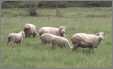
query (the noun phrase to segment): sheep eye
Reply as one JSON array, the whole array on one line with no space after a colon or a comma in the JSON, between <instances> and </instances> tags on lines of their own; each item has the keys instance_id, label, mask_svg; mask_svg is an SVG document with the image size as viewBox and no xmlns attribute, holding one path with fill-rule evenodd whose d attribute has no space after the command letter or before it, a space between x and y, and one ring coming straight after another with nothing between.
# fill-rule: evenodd
<instances>
[{"instance_id":1,"label":"sheep eye","mask_svg":"<svg viewBox=\"0 0 113 69\"><path fill-rule=\"evenodd\" d=\"M99 33L96 33L96 35L99 35Z\"/></svg>"}]
</instances>

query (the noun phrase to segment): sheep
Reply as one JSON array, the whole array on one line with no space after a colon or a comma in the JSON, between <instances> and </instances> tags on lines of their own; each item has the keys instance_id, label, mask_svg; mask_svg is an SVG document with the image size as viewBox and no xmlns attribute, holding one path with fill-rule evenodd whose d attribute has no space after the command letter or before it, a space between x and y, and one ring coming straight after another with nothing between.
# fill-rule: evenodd
<instances>
[{"instance_id":1,"label":"sheep","mask_svg":"<svg viewBox=\"0 0 113 69\"><path fill-rule=\"evenodd\" d=\"M56 45L62 48L62 47L66 47L67 46L71 48L73 48L70 44L68 40L69 39L64 38L66 37L57 36L53 34L49 33L45 33L41 35L40 38L43 43L47 43L52 45L52 47L53 49Z\"/></svg>"},{"instance_id":2,"label":"sheep","mask_svg":"<svg viewBox=\"0 0 113 69\"><path fill-rule=\"evenodd\" d=\"M58 27L60 28L52 27L43 27L38 30L38 32L40 36L44 33L50 33L55 35L64 37L65 29L63 26Z\"/></svg>"},{"instance_id":3,"label":"sheep","mask_svg":"<svg viewBox=\"0 0 113 69\"><path fill-rule=\"evenodd\" d=\"M37 34L37 29L35 25L28 23L24 25L24 27L25 37L30 37L32 35L34 38Z\"/></svg>"},{"instance_id":4,"label":"sheep","mask_svg":"<svg viewBox=\"0 0 113 69\"><path fill-rule=\"evenodd\" d=\"M71 41L73 45L74 45L73 50L79 48L77 47L85 48L94 49L92 48L97 48L100 43L104 38L104 32L99 32L95 34L93 34L79 33L74 34L71 38Z\"/></svg>"},{"instance_id":5,"label":"sheep","mask_svg":"<svg viewBox=\"0 0 113 69\"><path fill-rule=\"evenodd\" d=\"M7 44L12 43L16 44L20 44L23 40L25 36L25 35L24 31L21 31L17 33L9 33L8 35L8 39Z\"/></svg>"}]
</instances>

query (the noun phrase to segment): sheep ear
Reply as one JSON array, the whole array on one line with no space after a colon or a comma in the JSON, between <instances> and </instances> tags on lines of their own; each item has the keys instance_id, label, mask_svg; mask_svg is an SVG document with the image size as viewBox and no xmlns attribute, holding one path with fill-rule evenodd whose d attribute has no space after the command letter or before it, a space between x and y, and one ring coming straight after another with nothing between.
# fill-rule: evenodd
<instances>
[{"instance_id":1,"label":"sheep ear","mask_svg":"<svg viewBox=\"0 0 113 69\"><path fill-rule=\"evenodd\" d=\"M65 27L64 26L60 26L59 28L60 30L64 29L65 31Z\"/></svg>"},{"instance_id":2,"label":"sheep ear","mask_svg":"<svg viewBox=\"0 0 113 69\"><path fill-rule=\"evenodd\" d=\"M96 33L96 35L99 35L99 33Z\"/></svg>"},{"instance_id":3,"label":"sheep ear","mask_svg":"<svg viewBox=\"0 0 113 69\"><path fill-rule=\"evenodd\" d=\"M96 35L99 35L99 32L95 32Z\"/></svg>"}]
</instances>

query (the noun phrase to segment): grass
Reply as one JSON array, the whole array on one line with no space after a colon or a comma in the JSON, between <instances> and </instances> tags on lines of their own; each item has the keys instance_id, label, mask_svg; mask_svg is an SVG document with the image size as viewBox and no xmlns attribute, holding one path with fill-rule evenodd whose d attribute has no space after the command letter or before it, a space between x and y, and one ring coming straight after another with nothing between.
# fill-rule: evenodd
<instances>
[{"instance_id":1,"label":"grass","mask_svg":"<svg viewBox=\"0 0 113 69\"><path fill-rule=\"evenodd\" d=\"M66 67L85 68L91 67L100 68L105 68L112 67L112 24L112 9L110 8L103 7L85 8L74 7L72 8L62 8L61 11L63 17L56 17L55 14L55 9L41 9L39 10L40 16L38 17L34 17L28 16L28 13L25 13L26 11L22 9L4 9L2 10L3 16L2 16L0 25L1 27L0 37L1 41L0 46L0 67L20 67L30 68L49 67L58 67L56 68L62 67ZM83 52L83 49L78 49L78 50L73 52L68 48L61 48L51 49L49 46L51 45L47 45L41 44L39 37L33 38L28 38L24 40L21 46L17 45L15 48L11 48L11 47L6 45L7 37L8 33L11 32L17 32L21 30L22 30L24 24L28 22L35 24L37 27L48 26L53 26L57 27L61 25L66 26L66 36L69 40L74 33L80 32L93 33L101 31L105 32L105 38L102 42L96 50L95 48L95 53L93 54L88 54L85 52ZM87 51L87 49L84 50ZM25 16L20 16L23 15Z\"/></svg>"}]
</instances>

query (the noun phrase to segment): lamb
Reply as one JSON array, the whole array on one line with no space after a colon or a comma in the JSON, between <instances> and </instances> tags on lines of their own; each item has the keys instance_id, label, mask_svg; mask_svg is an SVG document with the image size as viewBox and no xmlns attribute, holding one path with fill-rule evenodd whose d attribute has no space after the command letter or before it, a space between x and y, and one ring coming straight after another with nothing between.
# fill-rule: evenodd
<instances>
[{"instance_id":1,"label":"lamb","mask_svg":"<svg viewBox=\"0 0 113 69\"><path fill-rule=\"evenodd\" d=\"M23 40L25 36L25 35L24 31L21 31L17 33L9 33L8 36L8 40L7 44L12 43L16 44L20 44Z\"/></svg>"},{"instance_id":2,"label":"lamb","mask_svg":"<svg viewBox=\"0 0 113 69\"><path fill-rule=\"evenodd\" d=\"M30 37L32 35L34 38L37 34L37 29L35 25L28 23L24 25L24 27L25 37Z\"/></svg>"},{"instance_id":3,"label":"lamb","mask_svg":"<svg viewBox=\"0 0 113 69\"><path fill-rule=\"evenodd\" d=\"M77 47L85 48L94 49L92 48L97 48L100 43L104 38L104 32L99 32L95 34L93 34L79 33L74 34L71 39L72 44L74 45L73 50L79 48Z\"/></svg>"},{"instance_id":4,"label":"lamb","mask_svg":"<svg viewBox=\"0 0 113 69\"><path fill-rule=\"evenodd\" d=\"M40 36L44 33L50 33L55 35L64 37L65 29L63 26L58 27L60 28L52 27L43 27L38 30L38 32Z\"/></svg>"},{"instance_id":5,"label":"lamb","mask_svg":"<svg viewBox=\"0 0 113 69\"><path fill-rule=\"evenodd\" d=\"M48 33L45 33L41 35L40 38L43 43L47 43L52 45L52 47L53 49L56 45L62 48L62 47L66 47L67 46L71 48L74 48L72 47L71 46L68 40L64 37L58 36Z\"/></svg>"}]
</instances>

